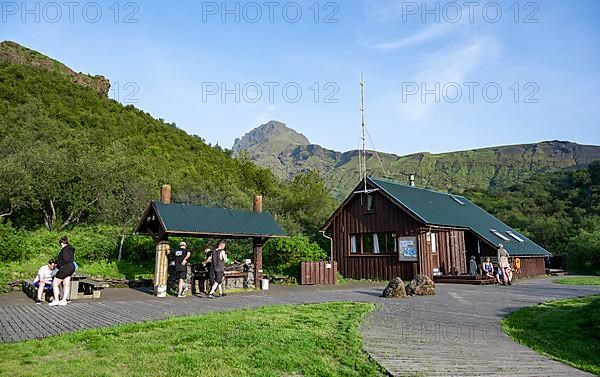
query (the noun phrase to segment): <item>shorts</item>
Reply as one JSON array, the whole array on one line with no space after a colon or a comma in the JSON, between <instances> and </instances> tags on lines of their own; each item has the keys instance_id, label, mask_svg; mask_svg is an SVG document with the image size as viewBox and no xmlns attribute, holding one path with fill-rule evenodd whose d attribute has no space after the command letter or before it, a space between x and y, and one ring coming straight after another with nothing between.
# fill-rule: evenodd
<instances>
[{"instance_id":1,"label":"shorts","mask_svg":"<svg viewBox=\"0 0 600 377\"><path fill-rule=\"evenodd\" d=\"M211 269L209 272L209 277L211 286L212 284L213 286L215 282L219 284L222 284L224 277L224 271L218 271Z\"/></svg>"},{"instance_id":2,"label":"shorts","mask_svg":"<svg viewBox=\"0 0 600 377\"><path fill-rule=\"evenodd\" d=\"M60 268L55 277L62 280L68 277L72 276L75 271L75 267L73 263L68 263Z\"/></svg>"},{"instance_id":3,"label":"shorts","mask_svg":"<svg viewBox=\"0 0 600 377\"><path fill-rule=\"evenodd\" d=\"M52 285L50 284L45 284L44 288L45 290L47 289L51 289L52 287ZM40 283L39 281L35 281L34 284L35 288L39 288Z\"/></svg>"},{"instance_id":4,"label":"shorts","mask_svg":"<svg viewBox=\"0 0 600 377\"><path fill-rule=\"evenodd\" d=\"M181 280L187 280L187 270L182 270L184 271L175 271L175 275L176 279Z\"/></svg>"}]
</instances>

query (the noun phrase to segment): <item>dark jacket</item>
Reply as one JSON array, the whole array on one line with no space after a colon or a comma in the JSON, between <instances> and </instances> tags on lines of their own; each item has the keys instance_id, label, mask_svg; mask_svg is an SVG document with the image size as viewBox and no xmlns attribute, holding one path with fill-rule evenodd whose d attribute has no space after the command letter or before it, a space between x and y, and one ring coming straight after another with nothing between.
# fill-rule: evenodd
<instances>
[{"instance_id":1,"label":"dark jacket","mask_svg":"<svg viewBox=\"0 0 600 377\"><path fill-rule=\"evenodd\" d=\"M57 261L57 265L59 269L66 265L70 263L73 263L74 259L74 255L75 249L70 245L68 245L61 249L61 250L58 256Z\"/></svg>"}]
</instances>

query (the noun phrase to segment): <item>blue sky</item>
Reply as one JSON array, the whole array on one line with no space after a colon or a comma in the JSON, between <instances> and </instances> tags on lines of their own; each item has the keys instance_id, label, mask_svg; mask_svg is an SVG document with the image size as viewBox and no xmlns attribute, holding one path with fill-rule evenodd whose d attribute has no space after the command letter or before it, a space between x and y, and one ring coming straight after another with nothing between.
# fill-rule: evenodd
<instances>
[{"instance_id":1,"label":"blue sky","mask_svg":"<svg viewBox=\"0 0 600 377\"><path fill-rule=\"evenodd\" d=\"M439 152L557 139L600 145L598 114L600 107L600 40L600 1L482 1L471 7L462 2L373 0L329 1L216 2L147 0L134 2L112 0L92 2L9 2L0 2L0 39L15 41L61 61L77 71L107 76L113 84L112 97L140 108L214 144L230 148L234 139L264 122L276 119L305 134L312 142L341 151L358 148L360 131L359 80L362 71L366 78L366 120L376 149L398 154L426 151Z\"/></svg>"}]
</instances>

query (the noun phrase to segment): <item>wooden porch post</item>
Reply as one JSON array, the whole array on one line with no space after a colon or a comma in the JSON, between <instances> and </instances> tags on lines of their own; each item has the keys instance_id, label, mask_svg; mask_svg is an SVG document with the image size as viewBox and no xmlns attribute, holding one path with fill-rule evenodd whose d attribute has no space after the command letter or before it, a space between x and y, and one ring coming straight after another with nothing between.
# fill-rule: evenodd
<instances>
[{"instance_id":1,"label":"wooden porch post","mask_svg":"<svg viewBox=\"0 0 600 377\"><path fill-rule=\"evenodd\" d=\"M255 272L254 273L255 287L260 287L260 280L262 279L263 267L262 249L263 243L263 238L253 238L253 260ZM262 212L262 196L257 195L254 199L253 204L253 211L258 213Z\"/></svg>"},{"instance_id":2,"label":"wooden porch post","mask_svg":"<svg viewBox=\"0 0 600 377\"><path fill-rule=\"evenodd\" d=\"M166 297L167 289L168 261L167 254L170 250L170 246L168 240L164 239L156 243L155 269L154 282L154 292L157 297Z\"/></svg>"},{"instance_id":3,"label":"wooden porch post","mask_svg":"<svg viewBox=\"0 0 600 377\"><path fill-rule=\"evenodd\" d=\"M168 240L168 236L162 236L156 244L155 266L154 285L154 294L158 297L166 297L167 293L168 267L168 259L167 255L170 250L170 246ZM161 186L161 202L164 204L171 204L171 187L168 183Z\"/></svg>"}]
</instances>

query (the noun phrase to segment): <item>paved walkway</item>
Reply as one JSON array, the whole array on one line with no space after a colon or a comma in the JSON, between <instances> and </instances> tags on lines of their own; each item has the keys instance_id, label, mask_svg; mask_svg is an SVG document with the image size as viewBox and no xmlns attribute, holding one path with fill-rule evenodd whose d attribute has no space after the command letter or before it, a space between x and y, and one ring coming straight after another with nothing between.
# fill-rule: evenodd
<instances>
[{"instance_id":1,"label":"paved walkway","mask_svg":"<svg viewBox=\"0 0 600 377\"><path fill-rule=\"evenodd\" d=\"M0 343L45 337L72 331L210 312L277 304L292 304L340 301L357 301L378 303L377 310L368 316L361 327L367 352L393 375L446 376L590 376L581 371L551 360L515 343L500 331L500 321L506 314L522 307L553 299L580 296L600 293L600 287L581 287L557 285L544 278L520 282L510 287L488 286L472 286L439 284L437 296L400 299L383 299L378 297L383 288L379 285L361 284L333 287L273 287L271 291L241 293L214 300L193 297L184 299L171 298L157 299L146 293L129 289L106 289L101 301L76 301L64 307L36 306L20 292L0 296Z\"/></svg>"}]
</instances>

